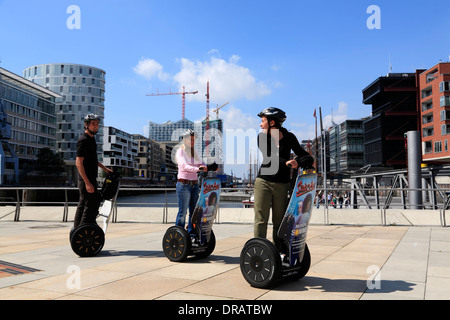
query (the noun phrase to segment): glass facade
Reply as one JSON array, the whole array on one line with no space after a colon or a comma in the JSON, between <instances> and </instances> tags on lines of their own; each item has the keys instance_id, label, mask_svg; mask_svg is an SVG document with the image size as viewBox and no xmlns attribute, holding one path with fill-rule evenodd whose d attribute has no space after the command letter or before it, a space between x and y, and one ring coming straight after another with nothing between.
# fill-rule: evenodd
<instances>
[{"instance_id":1,"label":"glass facade","mask_svg":"<svg viewBox=\"0 0 450 320\"><path fill-rule=\"evenodd\" d=\"M79 137L84 131L84 117L91 112L99 115L103 120L104 116L105 86L105 71L90 66L74 64L44 64L30 67L23 71L23 77L48 89L62 96L57 100L56 111L56 151L61 152L67 165L74 166L76 155L76 143ZM99 131L96 136L99 161L102 161L103 129L101 125Z\"/></svg>"},{"instance_id":2,"label":"glass facade","mask_svg":"<svg viewBox=\"0 0 450 320\"><path fill-rule=\"evenodd\" d=\"M27 169L28 160L36 160L40 148L49 147L51 150L56 151L56 99L60 96L44 88L26 80L4 69L0 68L1 78L0 93L4 110L7 115L7 122L11 125L11 129L6 138L19 159L20 169Z\"/></svg>"}]
</instances>

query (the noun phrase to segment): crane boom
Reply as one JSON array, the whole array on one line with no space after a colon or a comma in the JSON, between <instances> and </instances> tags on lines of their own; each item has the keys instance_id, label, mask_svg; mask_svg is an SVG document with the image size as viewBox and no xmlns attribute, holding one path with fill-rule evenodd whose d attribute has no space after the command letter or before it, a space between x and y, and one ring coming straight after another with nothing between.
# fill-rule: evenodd
<instances>
[{"instance_id":1,"label":"crane boom","mask_svg":"<svg viewBox=\"0 0 450 320\"><path fill-rule=\"evenodd\" d=\"M182 95L182 119L186 118L185 117L185 95L188 94L196 94L199 92L197 91L187 92L186 93L185 88L183 85L183 91L181 92L172 92L171 93L170 88L168 93L159 93L158 89L157 92L157 93L148 94L145 96L155 96L172 95Z\"/></svg>"},{"instance_id":2,"label":"crane boom","mask_svg":"<svg viewBox=\"0 0 450 320\"><path fill-rule=\"evenodd\" d=\"M218 119L219 115L219 111L220 109L230 103L228 102L226 102L226 103L219 107L213 110L214 113L215 111L216 115L216 119Z\"/></svg>"}]
</instances>

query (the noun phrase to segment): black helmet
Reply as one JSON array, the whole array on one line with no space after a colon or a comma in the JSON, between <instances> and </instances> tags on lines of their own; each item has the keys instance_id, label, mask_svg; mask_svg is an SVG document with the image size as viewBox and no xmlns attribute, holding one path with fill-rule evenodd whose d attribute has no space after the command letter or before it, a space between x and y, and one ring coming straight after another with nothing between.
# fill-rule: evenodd
<instances>
[{"instance_id":1,"label":"black helmet","mask_svg":"<svg viewBox=\"0 0 450 320\"><path fill-rule=\"evenodd\" d=\"M92 113L87 115L86 115L84 119L85 124L86 123L89 123L91 121L95 121L93 120L100 121L100 117L96 114Z\"/></svg>"},{"instance_id":2,"label":"black helmet","mask_svg":"<svg viewBox=\"0 0 450 320\"><path fill-rule=\"evenodd\" d=\"M286 113L280 109L275 107L269 107L260 112L258 115L260 117L264 116L268 118L268 119L275 120L281 126L286 119Z\"/></svg>"}]
</instances>

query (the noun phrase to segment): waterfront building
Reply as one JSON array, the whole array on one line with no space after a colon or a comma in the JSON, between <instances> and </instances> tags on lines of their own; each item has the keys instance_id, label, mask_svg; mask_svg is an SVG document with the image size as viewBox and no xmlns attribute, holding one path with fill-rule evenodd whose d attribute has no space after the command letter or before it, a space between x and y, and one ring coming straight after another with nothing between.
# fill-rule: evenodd
<instances>
[{"instance_id":1,"label":"waterfront building","mask_svg":"<svg viewBox=\"0 0 450 320\"><path fill-rule=\"evenodd\" d=\"M427 70L423 71L419 76L420 95L420 99L418 103L418 108L420 111L420 120L422 143L422 159L424 163L433 164L441 164L450 162L449 138L450 136L450 62L440 63Z\"/></svg>"},{"instance_id":2,"label":"waterfront building","mask_svg":"<svg viewBox=\"0 0 450 320\"><path fill-rule=\"evenodd\" d=\"M121 172L123 177L133 177L134 173L137 168L137 162L136 158L138 154L138 142L134 139L132 135L116 128L109 126L105 126L104 129L103 150L104 154L103 160L103 164L113 170Z\"/></svg>"},{"instance_id":3,"label":"waterfront building","mask_svg":"<svg viewBox=\"0 0 450 320\"><path fill-rule=\"evenodd\" d=\"M340 172L348 172L355 171L364 167L364 159L363 155L364 151L364 135L363 120L346 120L338 125L338 140L336 152L338 162L337 171ZM331 133L330 135L330 145L331 143ZM331 144L330 146L330 154L331 152Z\"/></svg>"},{"instance_id":4,"label":"waterfront building","mask_svg":"<svg viewBox=\"0 0 450 320\"><path fill-rule=\"evenodd\" d=\"M1 155L0 176L0 184L15 183L19 183L19 175L26 174L34 169L39 150L46 147L55 152L56 151L56 100L61 96L46 88L25 79L7 70L0 68L0 101L3 108L2 113L5 112L7 116L6 120L2 115L0 120L2 129L0 138L2 147L0 150Z\"/></svg>"},{"instance_id":5,"label":"waterfront building","mask_svg":"<svg viewBox=\"0 0 450 320\"><path fill-rule=\"evenodd\" d=\"M152 151L151 140L139 134L132 134L133 139L137 142L138 146L138 150L137 155L135 159L137 163L137 167L135 170L135 176L143 178L151 178L151 165Z\"/></svg>"},{"instance_id":6,"label":"waterfront building","mask_svg":"<svg viewBox=\"0 0 450 320\"><path fill-rule=\"evenodd\" d=\"M105 71L101 69L85 65L64 63L54 63L31 66L23 71L23 77L50 90L58 94L62 97L57 100L56 113L56 150L62 154L68 169L69 179L76 181L77 173L75 165L76 153L76 145L78 138L84 131L84 117L90 113L94 113L100 116L102 125L104 119L105 83ZM98 147L98 158L102 163L103 129L101 124L96 139Z\"/></svg>"},{"instance_id":7,"label":"waterfront building","mask_svg":"<svg viewBox=\"0 0 450 320\"><path fill-rule=\"evenodd\" d=\"M197 152L202 157L204 162L209 162L216 161L219 165L219 174L223 173L223 119L209 120L209 131L206 130L207 126L206 121L198 122L193 122L185 118L176 122L168 121L162 124L157 124L153 122L149 122L149 138L163 145L174 147L181 141L181 136L186 130L191 129L195 131L197 135L195 146ZM171 165L168 164L168 151L165 151L166 162L168 170L172 170ZM205 143L209 140L209 144Z\"/></svg>"},{"instance_id":8,"label":"waterfront building","mask_svg":"<svg viewBox=\"0 0 450 320\"><path fill-rule=\"evenodd\" d=\"M405 168L407 165L407 153L405 147L405 141L404 134L409 131L413 131L418 130L418 116L417 103L418 87L416 83L416 73L390 73L384 76L378 78L362 90L363 96L363 103L372 105L372 116L364 121L364 165L371 165L372 169Z\"/></svg>"}]
</instances>

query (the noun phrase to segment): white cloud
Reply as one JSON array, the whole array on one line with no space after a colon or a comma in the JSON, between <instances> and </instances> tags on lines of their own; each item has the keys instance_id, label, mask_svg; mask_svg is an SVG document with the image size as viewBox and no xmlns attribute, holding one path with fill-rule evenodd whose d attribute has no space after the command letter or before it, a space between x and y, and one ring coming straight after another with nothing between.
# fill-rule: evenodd
<instances>
[{"instance_id":1,"label":"white cloud","mask_svg":"<svg viewBox=\"0 0 450 320\"><path fill-rule=\"evenodd\" d=\"M243 111L231 105L231 106L220 109L219 112L220 118L223 118L224 130L229 129L243 129L244 131L250 128L257 130L259 130L260 117L259 117L244 113Z\"/></svg>"},{"instance_id":2,"label":"white cloud","mask_svg":"<svg viewBox=\"0 0 450 320\"><path fill-rule=\"evenodd\" d=\"M289 122L291 123L287 123L287 129L296 135L299 140L306 140L311 139L311 140L315 139L316 135L316 129L315 122L311 123ZM323 126L324 130L330 128L333 124L340 124L347 120L348 106L347 102L338 102L338 106L337 110L332 109L332 113L327 115L323 116ZM317 108L316 112L317 118L317 135L320 136L320 124L319 111Z\"/></svg>"},{"instance_id":3,"label":"white cloud","mask_svg":"<svg viewBox=\"0 0 450 320\"><path fill-rule=\"evenodd\" d=\"M215 57L210 57L210 61L192 61L183 57L179 60L181 64L181 70L174 76L174 80L178 83L180 90L184 86L190 90L198 90L200 94L187 97L189 99L203 102L205 98L207 82L209 81L210 85L210 96L212 100L221 102L224 101L244 99L255 100L270 94L270 89L263 83L256 80L249 69L238 64L240 57L236 55L232 55L228 61Z\"/></svg>"},{"instance_id":4,"label":"white cloud","mask_svg":"<svg viewBox=\"0 0 450 320\"><path fill-rule=\"evenodd\" d=\"M146 58L141 58L137 65L133 68L134 72L144 77L148 80L150 80L155 77L156 77L160 80L164 81L169 79L170 77L167 73L163 72L163 66L155 60Z\"/></svg>"},{"instance_id":5,"label":"white cloud","mask_svg":"<svg viewBox=\"0 0 450 320\"><path fill-rule=\"evenodd\" d=\"M311 139L311 140L315 139L315 124L299 123L289 123L287 127L288 131L292 132L295 135L299 141ZM320 128L318 128L318 135L320 135Z\"/></svg>"},{"instance_id":6,"label":"white cloud","mask_svg":"<svg viewBox=\"0 0 450 320\"><path fill-rule=\"evenodd\" d=\"M326 115L323 119L323 125L324 129L332 126L332 122L336 123L334 124L339 124L347 120L348 104L345 102L338 102L338 107L337 111L333 110L331 114Z\"/></svg>"}]
</instances>

